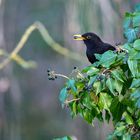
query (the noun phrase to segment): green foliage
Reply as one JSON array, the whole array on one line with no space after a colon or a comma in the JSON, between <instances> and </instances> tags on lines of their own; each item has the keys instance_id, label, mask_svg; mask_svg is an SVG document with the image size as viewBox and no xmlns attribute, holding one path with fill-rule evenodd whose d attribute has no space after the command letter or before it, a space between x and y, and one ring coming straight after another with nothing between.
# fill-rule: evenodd
<instances>
[{"instance_id":1,"label":"green foliage","mask_svg":"<svg viewBox=\"0 0 140 140\"><path fill-rule=\"evenodd\" d=\"M66 137L58 138L52 139L55 140L72 140L72 138L68 136L64 136Z\"/></svg>"},{"instance_id":2,"label":"green foliage","mask_svg":"<svg viewBox=\"0 0 140 140\"><path fill-rule=\"evenodd\" d=\"M116 52L108 51L101 55L96 53L96 57L99 61L87 67L80 71L77 69L75 70L76 76L74 76L68 80L64 87L61 91L60 96L60 100L63 106L65 103L70 109L72 117L79 115L91 125L96 117L100 121L110 121L111 117L115 128L114 132L108 136L108 140L136 140L140 139L140 41L139 37L140 25L140 4L136 8L135 12L131 13L126 13L124 20L124 35L127 41L124 45L120 46L121 51Z\"/></svg>"}]
</instances>

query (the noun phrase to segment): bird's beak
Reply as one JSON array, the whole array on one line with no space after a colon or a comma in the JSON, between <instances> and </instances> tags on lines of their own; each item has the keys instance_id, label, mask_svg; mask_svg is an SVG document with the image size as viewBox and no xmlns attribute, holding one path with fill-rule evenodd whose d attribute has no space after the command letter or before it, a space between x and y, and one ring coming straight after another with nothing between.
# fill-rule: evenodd
<instances>
[{"instance_id":1,"label":"bird's beak","mask_svg":"<svg viewBox=\"0 0 140 140\"><path fill-rule=\"evenodd\" d=\"M74 40L85 40L85 38L81 35L77 34L73 36L74 38Z\"/></svg>"}]
</instances>

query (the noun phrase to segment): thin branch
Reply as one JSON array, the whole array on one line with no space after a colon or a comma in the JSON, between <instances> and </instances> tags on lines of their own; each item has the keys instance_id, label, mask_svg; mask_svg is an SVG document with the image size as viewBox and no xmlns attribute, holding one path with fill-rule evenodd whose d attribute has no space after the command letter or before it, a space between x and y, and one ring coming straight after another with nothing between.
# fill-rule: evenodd
<instances>
[{"instance_id":1,"label":"thin branch","mask_svg":"<svg viewBox=\"0 0 140 140\"><path fill-rule=\"evenodd\" d=\"M39 22L35 22L35 23L28 27L27 29L21 38L21 39L15 48L7 58L1 63L0 64L0 70L4 68L5 66L9 64L11 60L15 60L18 64L22 65L22 63L20 62L24 62L26 61L20 61L23 60L20 56L18 56L19 51L23 48L28 39L33 31L36 29L39 31L42 37L47 44L54 50L60 54L68 57L74 60L81 61L82 59L81 55L80 55L77 53L73 52L68 49L63 47L52 39L48 32L48 31L44 26L43 24Z\"/></svg>"},{"instance_id":2,"label":"thin branch","mask_svg":"<svg viewBox=\"0 0 140 140\"><path fill-rule=\"evenodd\" d=\"M79 98L75 98L77 99L67 100L66 99L65 104L68 104L74 101L77 101L81 99Z\"/></svg>"},{"instance_id":3,"label":"thin branch","mask_svg":"<svg viewBox=\"0 0 140 140\"><path fill-rule=\"evenodd\" d=\"M69 80L70 80L70 78L62 74L55 74L55 76L57 76L65 78Z\"/></svg>"}]
</instances>

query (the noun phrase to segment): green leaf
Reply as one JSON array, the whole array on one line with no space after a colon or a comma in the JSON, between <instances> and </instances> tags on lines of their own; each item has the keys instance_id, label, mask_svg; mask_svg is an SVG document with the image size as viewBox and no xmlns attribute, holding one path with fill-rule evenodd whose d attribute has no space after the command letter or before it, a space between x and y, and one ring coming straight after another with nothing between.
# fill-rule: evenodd
<instances>
[{"instance_id":1,"label":"green leaf","mask_svg":"<svg viewBox=\"0 0 140 140\"><path fill-rule=\"evenodd\" d=\"M131 23L132 17L131 13L126 13L125 16L123 23L123 27L124 29L128 29L130 27Z\"/></svg>"},{"instance_id":2,"label":"green leaf","mask_svg":"<svg viewBox=\"0 0 140 140\"><path fill-rule=\"evenodd\" d=\"M64 103L68 96L67 91L67 90L68 89L64 88L60 91L59 98L59 99L62 104L63 107Z\"/></svg>"},{"instance_id":3,"label":"green leaf","mask_svg":"<svg viewBox=\"0 0 140 140\"><path fill-rule=\"evenodd\" d=\"M117 59L117 54L116 54L112 51L108 51L103 54L102 55L102 56L99 62L102 66L108 68L114 63L115 63L116 57Z\"/></svg>"},{"instance_id":4,"label":"green leaf","mask_svg":"<svg viewBox=\"0 0 140 140\"><path fill-rule=\"evenodd\" d=\"M131 49L130 53L129 51L129 59L132 60L136 60L140 59L140 52L134 49Z\"/></svg>"},{"instance_id":5,"label":"green leaf","mask_svg":"<svg viewBox=\"0 0 140 140\"><path fill-rule=\"evenodd\" d=\"M123 115L128 125L129 124L133 124L134 123L132 118L131 115L130 115L126 112L125 111Z\"/></svg>"},{"instance_id":6,"label":"green leaf","mask_svg":"<svg viewBox=\"0 0 140 140\"><path fill-rule=\"evenodd\" d=\"M72 110L74 114L75 117L77 114L77 102L75 101L74 103L73 101Z\"/></svg>"},{"instance_id":7,"label":"green leaf","mask_svg":"<svg viewBox=\"0 0 140 140\"><path fill-rule=\"evenodd\" d=\"M124 123L123 122L119 122L115 125L115 129L114 134L115 136L119 136L121 137L126 133L125 130L126 132L126 127Z\"/></svg>"},{"instance_id":8,"label":"green leaf","mask_svg":"<svg viewBox=\"0 0 140 140\"><path fill-rule=\"evenodd\" d=\"M131 140L131 135L128 133L127 133L123 135L123 139L121 140Z\"/></svg>"},{"instance_id":9,"label":"green leaf","mask_svg":"<svg viewBox=\"0 0 140 140\"><path fill-rule=\"evenodd\" d=\"M139 76L138 65L137 60L132 60L128 59L127 63L128 63L129 68L133 76L134 77L138 77Z\"/></svg>"},{"instance_id":10,"label":"green leaf","mask_svg":"<svg viewBox=\"0 0 140 140\"><path fill-rule=\"evenodd\" d=\"M135 90L134 91L131 95L131 97L135 98L139 98L140 96L140 88L138 88Z\"/></svg>"},{"instance_id":11,"label":"green leaf","mask_svg":"<svg viewBox=\"0 0 140 140\"><path fill-rule=\"evenodd\" d=\"M85 93L81 98L81 103L82 105L90 110L92 109L92 105L91 102L92 104L90 96L88 93Z\"/></svg>"},{"instance_id":12,"label":"green leaf","mask_svg":"<svg viewBox=\"0 0 140 140\"><path fill-rule=\"evenodd\" d=\"M123 83L122 82L118 80L114 80L114 87L119 94L121 93L123 87Z\"/></svg>"},{"instance_id":13,"label":"green leaf","mask_svg":"<svg viewBox=\"0 0 140 140\"><path fill-rule=\"evenodd\" d=\"M135 10L136 12L140 12L140 4L138 2L135 6Z\"/></svg>"},{"instance_id":14,"label":"green leaf","mask_svg":"<svg viewBox=\"0 0 140 140\"><path fill-rule=\"evenodd\" d=\"M111 78L108 78L106 81L106 85L112 94L115 95L115 91L114 88L115 90L114 83L115 81Z\"/></svg>"},{"instance_id":15,"label":"green leaf","mask_svg":"<svg viewBox=\"0 0 140 140\"><path fill-rule=\"evenodd\" d=\"M97 60L100 60L102 56L101 54L95 54L97 53L94 54Z\"/></svg>"},{"instance_id":16,"label":"green leaf","mask_svg":"<svg viewBox=\"0 0 140 140\"><path fill-rule=\"evenodd\" d=\"M140 12L136 12L133 17L133 27L135 27L140 26Z\"/></svg>"},{"instance_id":17,"label":"green leaf","mask_svg":"<svg viewBox=\"0 0 140 140\"><path fill-rule=\"evenodd\" d=\"M52 139L55 140L72 140L72 138L68 136L64 136L66 137L58 138Z\"/></svg>"},{"instance_id":18,"label":"green leaf","mask_svg":"<svg viewBox=\"0 0 140 140\"><path fill-rule=\"evenodd\" d=\"M127 79L126 78L123 71L119 68L118 68L110 72L112 73L112 75L115 79L120 81L123 82L125 82L123 81Z\"/></svg>"},{"instance_id":19,"label":"green leaf","mask_svg":"<svg viewBox=\"0 0 140 140\"><path fill-rule=\"evenodd\" d=\"M82 114L85 120L90 124L92 124L93 117L92 117L91 113L88 109L84 109Z\"/></svg>"},{"instance_id":20,"label":"green leaf","mask_svg":"<svg viewBox=\"0 0 140 140\"><path fill-rule=\"evenodd\" d=\"M140 128L140 117L137 122Z\"/></svg>"},{"instance_id":21,"label":"green leaf","mask_svg":"<svg viewBox=\"0 0 140 140\"><path fill-rule=\"evenodd\" d=\"M138 79L134 78L130 87L131 88L136 88L140 87L140 79Z\"/></svg>"},{"instance_id":22,"label":"green leaf","mask_svg":"<svg viewBox=\"0 0 140 140\"><path fill-rule=\"evenodd\" d=\"M110 104L111 106L112 97L106 93L100 93L99 99L99 103L98 104L101 109L104 109L109 110Z\"/></svg>"},{"instance_id":23,"label":"green leaf","mask_svg":"<svg viewBox=\"0 0 140 140\"><path fill-rule=\"evenodd\" d=\"M96 82L97 76L92 76L94 77L90 77L90 79L88 83L88 86L92 86L90 85L94 84L95 80Z\"/></svg>"},{"instance_id":24,"label":"green leaf","mask_svg":"<svg viewBox=\"0 0 140 140\"><path fill-rule=\"evenodd\" d=\"M96 81L93 86L95 90L96 94L96 95L102 91L103 87L103 85L101 81Z\"/></svg>"},{"instance_id":25,"label":"green leaf","mask_svg":"<svg viewBox=\"0 0 140 140\"><path fill-rule=\"evenodd\" d=\"M100 70L96 68L92 65L85 67L82 71L82 73L86 73L91 70L94 71L98 71Z\"/></svg>"},{"instance_id":26,"label":"green leaf","mask_svg":"<svg viewBox=\"0 0 140 140\"><path fill-rule=\"evenodd\" d=\"M140 107L140 98L139 98L136 103L136 105L139 109Z\"/></svg>"},{"instance_id":27,"label":"green leaf","mask_svg":"<svg viewBox=\"0 0 140 140\"><path fill-rule=\"evenodd\" d=\"M127 50L130 51L131 51L132 47L130 44L126 43L122 46L122 47Z\"/></svg>"},{"instance_id":28,"label":"green leaf","mask_svg":"<svg viewBox=\"0 0 140 140\"><path fill-rule=\"evenodd\" d=\"M140 88L137 88L136 91L135 89L131 95L132 98L136 98L137 99L136 102L136 107L140 108Z\"/></svg>"},{"instance_id":29,"label":"green leaf","mask_svg":"<svg viewBox=\"0 0 140 140\"><path fill-rule=\"evenodd\" d=\"M134 42L133 46L136 50L140 50L140 39L138 39ZM140 52L139 51L139 53L140 53Z\"/></svg>"},{"instance_id":30,"label":"green leaf","mask_svg":"<svg viewBox=\"0 0 140 140\"><path fill-rule=\"evenodd\" d=\"M113 99L110 106L110 110L112 114L114 122L115 120L116 122L121 120L123 112L124 112L126 108L127 107L122 104L121 105L121 101L120 103L119 100L117 97Z\"/></svg>"},{"instance_id":31,"label":"green leaf","mask_svg":"<svg viewBox=\"0 0 140 140\"><path fill-rule=\"evenodd\" d=\"M109 112L110 111L105 110L105 120L109 123L111 116Z\"/></svg>"},{"instance_id":32,"label":"green leaf","mask_svg":"<svg viewBox=\"0 0 140 140\"><path fill-rule=\"evenodd\" d=\"M137 37L137 31L138 33L137 29L129 28L127 29L125 29L124 34L125 38L129 41L127 42L133 42Z\"/></svg>"},{"instance_id":33,"label":"green leaf","mask_svg":"<svg viewBox=\"0 0 140 140\"><path fill-rule=\"evenodd\" d=\"M74 79L70 79L67 83L67 86L73 90L75 93L77 90L75 84L75 80Z\"/></svg>"},{"instance_id":34,"label":"green leaf","mask_svg":"<svg viewBox=\"0 0 140 140\"><path fill-rule=\"evenodd\" d=\"M87 71L87 75L94 75L98 73L99 71L100 70L94 67L89 67L91 68Z\"/></svg>"}]
</instances>

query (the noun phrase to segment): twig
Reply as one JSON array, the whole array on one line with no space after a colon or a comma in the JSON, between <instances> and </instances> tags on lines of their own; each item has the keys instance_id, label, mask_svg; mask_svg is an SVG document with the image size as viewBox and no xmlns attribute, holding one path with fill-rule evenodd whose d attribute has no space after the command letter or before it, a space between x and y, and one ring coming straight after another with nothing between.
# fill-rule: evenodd
<instances>
[{"instance_id":1,"label":"twig","mask_svg":"<svg viewBox=\"0 0 140 140\"><path fill-rule=\"evenodd\" d=\"M81 99L79 98L75 98L77 99L67 100L66 99L65 104L68 104L74 101L77 101Z\"/></svg>"},{"instance_id":2,"label":"twig","mask_svg":"<svg viewBox=\"0 0 140 140\"><path fill-rule=\"evenodd\" d=\"M65 78L69 80L70 80L70 78L62 74L55 74L55 76L57 76Z\"/></svg>"},{"instance_id":3,"label":"twig","mask_svg":"<svg viewBox=\"0 0 140 140\"><path fill-rule=\"evenodd\" d=\"M62 55L66 56L72 59L79 61L81 61L81 55L80 55L77 53L72 52L66 48L63 47L53 40L49 34L47 30L42 23L38 22L35 22L35 23L28 27L27 29L21 38L21 39L15 48L7 58L1 63L0 64L0 70L4 68L5 66L9 64L11 60L17 60L15 61L21 65L22 64L20 60L22 59L18 59L19 57L22 58L19 56L17 56L19 52L24 46L31 34L36 28L40 33L46 43L54 50ZM24 62L23 60L22 62Z\"/></svg>"}]
</instances>

